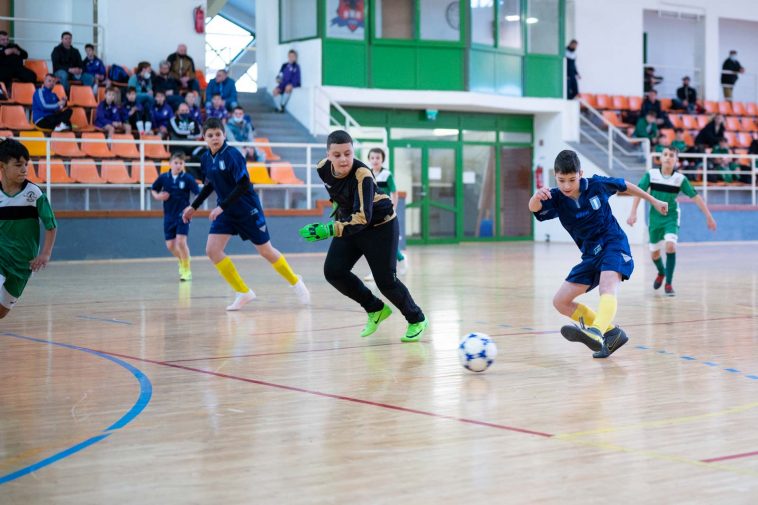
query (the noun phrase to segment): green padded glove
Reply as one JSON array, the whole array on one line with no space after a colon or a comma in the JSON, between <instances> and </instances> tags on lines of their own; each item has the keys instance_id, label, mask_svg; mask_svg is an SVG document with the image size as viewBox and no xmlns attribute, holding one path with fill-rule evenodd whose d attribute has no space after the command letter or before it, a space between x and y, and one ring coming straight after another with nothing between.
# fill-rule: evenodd
<instances>
[{"instance_id":1,"label":"green padded glove","mask_svg":"<svg viewBox=\"0 0 758 505\"><path fill-rule=\"evenodd\" d=\"M313 242L327 239L334 236L334 222L329 222L327 223L315 223L307 225L300 229L299 233L301 237L305 238L306 241Z\"/></svg>"}]
</instances>

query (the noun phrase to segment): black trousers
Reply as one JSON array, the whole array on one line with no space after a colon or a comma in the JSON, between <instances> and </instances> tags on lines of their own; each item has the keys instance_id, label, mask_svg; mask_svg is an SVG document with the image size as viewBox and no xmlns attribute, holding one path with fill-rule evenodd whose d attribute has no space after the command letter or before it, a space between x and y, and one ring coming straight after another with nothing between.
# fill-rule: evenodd
<instances>
[{"instance_id":1,"label":"black trousers","mask_svg":"<svg viewBox=\"0 0 758 505\"><path fill-rule=\"evenodd\" d=\"M71 118L73 111L72 109L63 109L65 110L48 115L36 122L36 124L39 128L48 129L53 129L57 127L60 123L64 123L70 126L71 124Z\"/></svg>"},{"instance_id":2,"label":"black trousers","mask_svg":"<svg viewBox=\"0 0 758 505\"><path fill-rule=\"evenodd\" d=\"M9 94L12 93L12 81L15 80L25 83L36 83L36 74L31 70L22 66L20 67L0 67L0 80L4 83Z\"/></svg>"},{"instance_id":3,"label":"black trousers","mask_svg":"<svg viewBox=\"0 0 758 505\"><path fill-rule=\"evenodd\" d=\"M399 227L397 219L376 227L369 227L352 236L344 237L335 237L332 241L324 265L324 274L327 281L343 294L360 304L368 312L380 311L385 304L377 298L351 270L361 256L365 256L380 292L394 305L398 308L409 323L416 323L425 320L423 312L415 303L407 288L396 276L397 251L399 238Z\"/></svg>"}]
</instances>

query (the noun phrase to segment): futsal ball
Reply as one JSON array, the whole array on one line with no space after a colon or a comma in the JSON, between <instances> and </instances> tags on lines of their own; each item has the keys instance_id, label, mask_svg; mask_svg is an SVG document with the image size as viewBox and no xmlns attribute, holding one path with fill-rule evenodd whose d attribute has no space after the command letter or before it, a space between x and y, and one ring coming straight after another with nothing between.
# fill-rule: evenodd
<instances>
[{"instance_id":1,"label":"futsal ball","mask_svg":"<svg viewBox=\"0 0 758 505\"><path fill-rule=\"evenodd\" d=\"M481 333L470 333L462 338L458 347L458 354L459 360L462 366L467 369L474 372L482 372L488 369L493 362L497 354L497 348L495 343L488 335Z\"/></svg>"}]
</instances>

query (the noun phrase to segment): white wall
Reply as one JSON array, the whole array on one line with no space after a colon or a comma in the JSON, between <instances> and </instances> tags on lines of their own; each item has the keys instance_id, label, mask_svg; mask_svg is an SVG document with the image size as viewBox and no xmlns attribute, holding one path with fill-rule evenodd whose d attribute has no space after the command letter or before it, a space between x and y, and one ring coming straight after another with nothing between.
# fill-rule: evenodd
<instances>
[{"instance_id":1,"label":"white wall","mask_svg":"<svg viewBox=\"0 0 758 505\"><path fill-rule=\"evenodd\" d=\"M729 19L719 19L719 53L722 63L728 56L729 51L733 49L738 51L737 59L746 70L745 74L739 77L734 89L734 99L740 101L758 101L758 22Z\"/></svg>"},{"instance_id":2,"label":"white wall","mask_svg":"<svg viewBox=\"0 0 758 505\"><path fill-rule=\"evenodd\" d=\"M93 17L92 0L26 0L19 2L14 2L14 17L50 21L46 24L26 22L16 22L14 28L14 39L29 53L29 57L33 59L45 59L50 65L50 58L53 48L60 43L60 36L63 31L72 32L74 45L84 55L84 45L93 41L93 28L85 26L71 26L70 22L85 23L93 23Z\"/></svg>"}]
</instances>

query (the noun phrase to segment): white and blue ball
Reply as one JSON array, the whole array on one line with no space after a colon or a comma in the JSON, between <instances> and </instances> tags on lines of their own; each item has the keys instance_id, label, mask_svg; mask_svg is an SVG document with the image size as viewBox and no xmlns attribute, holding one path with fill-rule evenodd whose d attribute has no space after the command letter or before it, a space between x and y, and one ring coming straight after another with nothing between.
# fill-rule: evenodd
<instances>
[{"instance_id":1,"label":"white and blue ball","mask_svg":"<svg viewBox=\"0 0 758 505\"><path fill-rule=\"evenodd\" d=\"M481 333L469 333L462 338L458 347L458 355L461 365L472 372L482 372L488 369L493 362L497 354L497 348L495 343L488 335Z\"/></svg>"}]
</instances>

